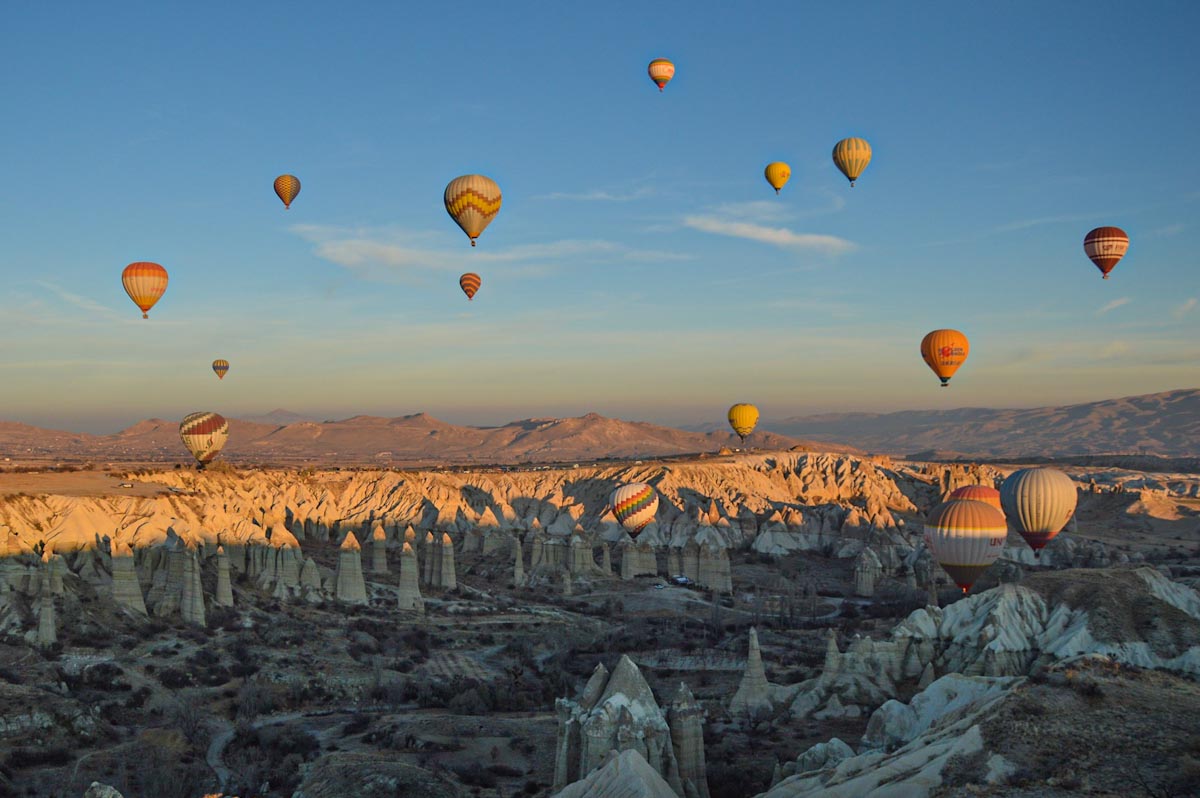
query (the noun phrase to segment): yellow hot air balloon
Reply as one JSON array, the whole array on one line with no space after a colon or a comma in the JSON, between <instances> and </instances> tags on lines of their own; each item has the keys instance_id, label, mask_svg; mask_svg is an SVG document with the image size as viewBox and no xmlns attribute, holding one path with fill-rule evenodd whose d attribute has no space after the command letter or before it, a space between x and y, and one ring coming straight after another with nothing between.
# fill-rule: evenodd
<instances>
[{"instance_id":1,"label":"yellow hot air balloon","mask_svg":"<svg viewBox=\"0 0 1200 798\"><path fill-rule=\"evenodd\" d=\"M966 359L969 353L969 342L965 335L957 330L947 329L940 329L929 332L922 340L920 350L923 358L927 364L941 380L942 387L946 387L950 379Z\"/></svg>"},{"instance_id":2,"label":"yellow hot air balloon","mask_svg":"<svg viewBox=\"0 0 1200 798\"><path fill-rule=\"evenodd\" d=\"M759 416L759 411L754 405L746 403L738 403L729 408L728 415L728 422L744 443L746 438L752 433L756 426Z\"/></svg>"},{"instance_id":3,"label":"yellow hot air balloon","mask_svg":"<svg viewBox=\"0 0 1200 798\"><path fill-rule=\"evenodd\" d=\"M215 359L212 364L212 369L219 379L223 380L223 378L229 369L229 364L227 360L223 359Z\"/></svg>"},{"instance_id":4,"label":"yellow hot air balloon","mask_svg":"<svg viewBox=\"0 0 1200 798\"><path fill-rule=\"evenodd\" d=\"M470 238L471 246L475 247L477 238L496 216L501 207L502 197L499 186L490 178L480 175L465 175L454 179L447 186L444 193L444 203L447 211L451 217Z\"/></svg>"},{"instance_id":5,"label":"yellow hot air balloon","mask_svg":"<svg viewBox=\"0 0 1200 798\"><path fill-rule=\"evenodd\" d=\"M772 162L767 165L764 172L766 180L775 190L777 195L790 178L790 166L784 162Z\"/></svg>"},{"instance_id":6,"label":"yellow hot air balloon","mask_svg":"<svg viewBox=\"0 0 1200 798\"><path fill-rule=\"evenodd\" d=\"M122 282L125 290L133 302L142 310L144 319L148 317L148 312L164 294L168 283L168 273L161 265L151 262L134 262L125 267L122 276Z\"/></svg>"},{"instance_id":7,"label":"yellow hot air balloon","mask_svg":"<svg viewBox=\"0 0 1200 798\"><path fill-rule=\"evenodd\" d=\"M1013 523L1016 529L1035 552L1035 557L1039 557L1041 549L1061 531L1075 512L1077 500L1077 488L1075 482L1065 473L1049 468L1041 467L1017 470L1008 476L1001 485L1000 496L1006 513Z\"/></svg>"},{"instance_id":8,"label":"yellow hot air balloon","mask_svg":"<svg viewBox=\"0 0 1200 798\"><path fill-rule=\"evenodd\" d=\"M666 84L672 79L675 72L675 67L673 63L667 59L663 58L658 58L651 61L648 67L648 72L649 76L662 92Z\"/></svg>"},{"instance_id":9,"label":"yellow hot air balloon","mask_svg":"<svg viewBox=\"0 0 1200 798\"><path fill-rule=\"evenodd\" d=\"M866 140L852 137L841 140L834 146L832 154L833 160L838 169L847 177L852 187L870 162L872 153L871 148Z\"/></svg>"},{"instance_id":10,"label":"yellow hot air balloon","mask_svg":"<svg viewBox=\"0 0 1200 798\"><path fill-rule=\"evenodd\" d=\"M289 209L292 202L299 193L301 186L299 179L291 174L285 174L277 177L274 182L274 189L276 194L285 205L285 209Z\"/></svg>"},{"instance_id":11,"label":"yellow hot air balloon","mask_svg":"<svg viewBox=\"0 0 1200 798\"><path fill-rule=\"evenodd\" d=\"M1007 535L1006 521L1003 512L984 502L964 499L943 502L932 509L925 524L924 539L933 557L965 594L978 578L1001 555Z\"/></svg>"},{"instance_id":12,"label":"yellow hot air balloon","mask_svg":"<svg viewBox=\"0 0 1200 798\"><path fill-rule=\"evenodd\" d=\"M215 458L228 440L229 426L225 418L214 412L198 412L187 415L180 424L179 431L181 439L189 451L197 461L201 469Z\"/></svg>"}]
</instances>

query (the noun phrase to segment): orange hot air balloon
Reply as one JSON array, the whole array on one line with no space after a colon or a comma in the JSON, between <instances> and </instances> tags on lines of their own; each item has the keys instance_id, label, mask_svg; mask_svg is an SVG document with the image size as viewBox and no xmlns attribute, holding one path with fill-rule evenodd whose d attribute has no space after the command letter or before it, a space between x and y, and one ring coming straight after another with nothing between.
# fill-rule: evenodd
<instances>
[{"instance_id":1,"label":"orange hot air balloon","mask_svg":"<svg viewBox=\"0 0 1200 798\"><path fill-rule=\"evenodd\" d=\"M969 343L967 337L959 331L950 329L939 329L928 333L921 342L921 354L927 364L941 380L942 387L946 387L950 379L966 359L969 353Z\"/></svg>"},{"instance_id":2,"label":"orange hot air balloon","mask_svg":"<svg viewBox=\"0 0 1200 798\"><path fill-rule=\"evenodd\" d=\"M992 487L981 485L968 485L957 488L950 494L949 499L964 499L980 501L990 505L1003 512L1000 491Z\"/></svg>"},{"instance_id":3,"label":"orange hot air balloon","mask_svg":"<svg viewBox=\"0 0 1200 798\"><path fill-rule=\"evenodd\" d=\"M142 310L144 319L148 317L148 312L164 294L168 283L168 273L161 265L151 262L134 262L125 267L122 276L123 287L133 302Z\"/></svg>"},{"instance_id":4,"label":"orange hot air balloon","mask_svg":"<svg viewBox=\"0 0 1200 798\"><path fill-rule=\"evenodd\" d=\"M481 279L479 275L474 273L465 273L460 277L459 284L462 290L467 296L469 301L473 299L481 284Z\"/></svg>"},{"instance_id":5,"label":"orange hot air balloon","mask_svg":"<svg viewBox=\"0 0 1200 798\"><path fill-rule=\"evenodd\" d=\"M667 59L663 58L657 58L650 62L648 66L648 72L649 76L662 92L666 84L672 79L675 72L675 67L673 63Z\"/></svg>"},{"instance_id":6,"label":"orange hot air balloon","mask_svg":"<svg viewBox=\"0 0 1200 798\"><path fill-rule=\"evenodd\" d=\"M1108 279L1109 274L1126 253L1129 246L1129 237L1120 227L1106 226L1093 229L1085 236L1084 248L1087 255L1101 272L1104 279Z\"/></svg>"},{"instance_id":7,"label":"orange hot air balloon","mask_svg":"<svg viewBox=\"0 0 1200 798\"><path fill-rule=\"evenodd\" d=\"M274 182L274 188L275 192L284 204L286 209L290 209L290 205L300 191L301 185L298 178L289 174L284 174L276 178Z\"/></svg>"},{"instance_id":8,"label":"orange hot air balloon","mask_svg":"<svg viewBox=\"0 0 1200 798\"><path fill-rule=\"evenodd\" d=\"M212 364L212 369L219 379L223 380L223 378L230 368L228 361L224 359L215 359Z\"/></svg>"}]
</instances>

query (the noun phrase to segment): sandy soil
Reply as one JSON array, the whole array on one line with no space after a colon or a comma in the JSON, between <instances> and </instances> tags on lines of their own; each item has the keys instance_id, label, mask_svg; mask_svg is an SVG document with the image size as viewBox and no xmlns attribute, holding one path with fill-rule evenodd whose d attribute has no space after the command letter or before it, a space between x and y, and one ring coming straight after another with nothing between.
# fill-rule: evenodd
<instances>
[{"instance_id":1,"label":"sandy soil","mask_svg":"<svg viewBox=\"0 0 1200 798\"><path fill-rule=\"evenodd\" d=\"M71 496L127 496L150 497L168 491L168 487L159 483L124 478L122 474L111 472L85 471L64 472L45 471L18 473L0 473L0 496L20 494L41 494ZM132 484L130 488L119 487L123 483Z\"/></svg>"}]
</instances>

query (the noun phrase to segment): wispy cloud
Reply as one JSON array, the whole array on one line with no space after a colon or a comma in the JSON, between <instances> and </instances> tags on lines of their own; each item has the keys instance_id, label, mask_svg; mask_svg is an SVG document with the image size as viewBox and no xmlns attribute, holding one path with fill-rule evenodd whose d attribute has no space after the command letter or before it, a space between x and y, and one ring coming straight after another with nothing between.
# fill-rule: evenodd
<instances>
[{"instance_id":1,"label":"wispy cloud","mask_svg":"<svg viewBox=\"0 0 1200 798\"><path fill-rule=\"evenodd\" d=\"M1119 340L1114 340L1103 347L1096 355L1097 359L1105 360L1117 359L1134 351L1132 345L1125 341Z\"/></svg>"},{"instance_id":2,"label":"wispy cloud","mask_svg":"<svg viewBox=\"0 0 1200 798\"><path fill-rule=\"evenodd\" d=\"M1195 309L1199 303L1197 297L1191 297L1178 306L1173 309L1172 315L1176 320L1181 320Z\"/></svg>"},{"instance_id":3,"label":"wispy cloud","mask_svg":"<svg viewBox=\"0 0 1200 798\"><path fill-rule=\"evenodd\" d=\"M1133 301L1128 297L1123 297L1112 300L1096 310L1097 315L1102 315L1125 305Z\"/></svg>"},{"instance_id":4,"label":"wispy cloud","mask_svg":"<svg viewBox=\"0 0 1200 798\"><path fill-rule=\"evenodd\" d=\"M481 262L512 265L505 270L509 274L535 275L552 272L560 261L675 261L692 259L688 254L659 250L638 249L606 240L572 239L521 245L501 250L474 251L442 249L430 245L435 234L387 229L348 228L308 225L291 227L292 232L314 244L314 252L318 257L341 266L363 279L386 282L411 279L427 273L457 273Z\"/></svg>"},{"instance_id":5,"label":"wispy cloud","mask_svg":"<svg viewBox=\"0 0 1200 798\"><path fill-rule=\"evenodd\" d=\"M1093 212L1085 214L1075 214L1048 216L1016 221L995 228L995 232L1010 232L1050 224L1084 221L1112 214L1105 212Z\"/></svg>"},{"instance_id":6,"label":"wispy cloud","mask_svg":"<svg viewBox=\"0 0 1200 798\"><path fill-rule=\"evenodd\" d=\"M814 250L833 255L842 254L853 250L857 247L853 242L831 235L807 233L799 233L784 227L771 227L751 222L719 218L715 216L688 216L683 219L683 223L686 227L708 233L746 239L790 249Z\"/></svg>"},{"instance_id":7,"label":"wispy cloud","mask_svg":"<svg viewBox=\"0 0 1200 798\"><path fill-rule=\"evenodd\" d=\"M72 293L52 283L37 280L36 284L51 292L61 300L89 313L99 316L112 321L127 321L130 316L120 314L114 309L99 303L87 297Z\"/></svg>"},{"instance_id":8,"label":"wispy cloud","mask_svg":"<svg viewBox=\"0 0 1200 798\"><path fill-rule=\"evenodd\" d=\"M1182 223L1175 223L1153 229L1148 231L1147 235L1153 237L1169 237L1178 235L1185 231L1187 226Z\"/></svg>"},{"instance_id":9,"label":"wispy cloud","mask_svg":"<svg viewBox=\"0 0 1200 798\"><path fill-rule=\"evenodd\" d=\"M622 193L603 190L594 190L576 193L568 192L555 192L548 194L535 196L534 199L547 200L593 202L628 202L653 196L655 192L652 187L644 186L632 191Z\"/></svg>"}]
</instances>

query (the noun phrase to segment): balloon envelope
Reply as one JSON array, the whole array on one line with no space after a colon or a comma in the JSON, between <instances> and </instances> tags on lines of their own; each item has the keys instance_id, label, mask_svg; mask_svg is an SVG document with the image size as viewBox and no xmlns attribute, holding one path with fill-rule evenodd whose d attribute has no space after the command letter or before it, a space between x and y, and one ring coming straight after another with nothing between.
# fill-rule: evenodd
<instances>
[{"instance_id":1,"label":"balloon envelope","mask_svg":"<svg viewBox=\"0 0 1200 798\"><path fill-rule=\"evenodd\" d=\"M213 360L212 369L221 380L229 370L229 364L227 360L221 359Z\"/></svg>"},{"instance_id":2,"label":"balloon envelope","mask_svg":"<svg viewBox=\"0 0 1200 798\"><path fill-rule=\"evenodd\" d=\"M1129 246L1129 237L1120 227L1106 226L1093 229L1084 237L1084 251L1101 272L1104 279L1108 279L1109 274L1126 253Z\"/></svg>"},{"instance_id":3,"label":"balloon envelope","mask_svg":"<svg viewBox=\"0 0 1200 798\"><path fill-rule=\"evenodd\" d=\"M781 162L773 162L768 164L764 171L764 175L768 183L779 193L781 188L787 183L790 178L790 167L787 163Z\"/></svg>"},{"instance_id":4,"label":"balloon envelope","mask_svg":"<svg viewBox=\"0 0 1200 798\"><path fill-rule=\"evenodd\" d=\"M454 179L447 186L444 193L444 204L449 215L470 238L472 247L476 245L476 239L497 215L502 203L502 195L497 183L484 175L465 175Z\"/></svg>"},{"instance_id":5,"label":"balloon envelope","mask_svg":"<svg viewBox=\"0 0 1200 798\"><path fill-rule=\"evenodd\" d=\"M956 499L939 504L931 510L925 525L925 542L934 558L965 594L978 578L999 556L1003 549L1007 533L1007 527L1003 512L990 505L976 500Z\"/></svg>"},{"instance_id":6,"label":"balloon envelope","mask_svg":"<svg viewBox=\"0 0 1200 798\"><path fill-rule=\"evenodd\" d=\"M652 486L645 483L630 483L615 489L610 498L610 504L615 517L634 540L655 517L659 501L657 494Z\"/></svg>"},{"instance_id":7,"label":"balloon envelope","mask_svg":"<svg viewBox=\"0 0 1200 798\"><path fill-rule=\"evenodd\" d=\"M870 162L872 154L871 147L865 139L851 137L840 141L833 147L832 157L837 168L849 179L851 188Z\"/></svg>"},{"instance_id":8,"label":"balloon envelope","mask_svg":"<svg viewBox=\"0 0 1200 798\"><path fill-rule=\"evenodd\" d=\"M732 406L728 412L728 421L733 429L739 436L743 442L753 431L756 426L759 416L759 411L754 405L746 403L740 403Z\"/></svg>"},{"instance_id":9,"label":"balloon envelope","mask_svg":"<svg viewBox=\"0 0 1200 798\"><path fill-rule=\"evenodd\" d=\"M1000 493L997 489L983 485L967 485L958 488L950 494L949 499L969 499L984 502L1003 512Z\"/></svg>"},{"instance_id":10,"label":"balloon envelope","mask_svg":"<svg viewBox=\"0 0 1200 798\"><path fill-rule=\"evenodd\" d=\"M1038 552L1063 529L1075 512L1077 500L1077 489L1074 481L1063 472L1049 468L1029 468L1013 472L1002 483L1000 491L1004 510L1014 526L1034 551Z\"/></svg>"},{"instance_id":11,"label":"balloon envelope","mask_svg":"<svg viewBox=\"0 0 1200 798\"><path fill-rule=\"evenodd\" d=\"M675 67L673 63L667 59L663 58L657 58L650 62L648 66L648 74L651 79L658 87L661 93L665 86L672 78L675 72Z\"/></svg>"},{"instance_id":12,"label":"balloon envelope","mask_svg":"<svg viewBox=\"0 0 1200 798\"><path fill-rule=\"evenodd\" d=\"M950 379L966 359L969 353L969 341L963 333L950 329L940 329L929 332L921 342L921 354L926 363L940 379L943 387L947 385Z\"/></svg>"},{"instance_id":13,"label":"balloon envelope","mask_svg":"<svg viewBox=\"0 0 1200 798\"><path fill-rule=\"evenodd\" d=\"M165 292L168 282L168 273L161 265L151 262L134 262L125 267L122 276L123 287L131 299L143 312L143 318L148 318L148 312Z\"/></svg>"},{"instance_id":14,"label":"balloon envelope","mask_svg":"<svg viewBox=\"0 0 1200 798\"><path fill-rule=\"evenodd\" d=\"M181 440L196 460L202 466L214 459L228 440L228 422L216 412L196 412L185 417L180 424L179 429Z\"/></svg>"},{"instance_id":15,"label":"balloon envelope","mask_svg":"<svg viewBox=\"0 0 1200 798\"><path fill-rule=\"evenodd\" d=\"M481 279L478 274L472 273L466 273L461 276L459 281L460 287L466 295L468 300L472 300L481 285Z\"/></svg>"},{"instance_id":16,"label":"balloon envelope","mask_svg":"<svg viewBox=\"0 0 1200 798\"><path fill-rule=\"evenodd\" d=\"M274 189L276 194L284 204L286 209L290 208L290 205L300 191L301 185L298 178L289 174L285 174L276 178L274 182Z\"/></svg>"}]
</instances>

